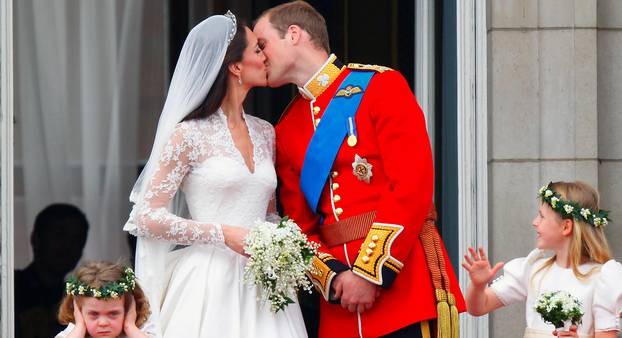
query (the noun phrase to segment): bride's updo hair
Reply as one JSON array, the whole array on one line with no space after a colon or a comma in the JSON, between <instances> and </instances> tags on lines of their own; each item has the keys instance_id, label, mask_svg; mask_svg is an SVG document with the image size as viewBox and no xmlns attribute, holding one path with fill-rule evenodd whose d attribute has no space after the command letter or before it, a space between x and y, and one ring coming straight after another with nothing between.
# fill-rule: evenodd
<instances>
[{"instance_id":1,"label":"bride's updo hair","mask_svg":"<svg viewBox=\"0 0 622 338\"><path fill-rule=\"evenodd\" d=\"M228 67L232 64L242 61L243 54L247 46L246 25L243 21L238 19L236 29L236 33L228 47L222 65L214 82L203 103L196 109L185 117L184 121L195 119L200 119L208 117L217 111L221 105L226 95L227 91Z\"/></svg>"}]
</instances>

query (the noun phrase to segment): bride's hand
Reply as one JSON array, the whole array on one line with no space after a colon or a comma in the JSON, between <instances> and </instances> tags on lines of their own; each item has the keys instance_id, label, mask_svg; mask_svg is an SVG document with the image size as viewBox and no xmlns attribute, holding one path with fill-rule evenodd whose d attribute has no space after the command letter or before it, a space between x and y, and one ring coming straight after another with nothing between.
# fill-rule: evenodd
<instances>
[{"instance_id":1,"label":"bride's hand","mask_svg":"<svg viewBox=\"0 0 622 338\"><path fill-rule=\"evenodd\" d=\"M226 244L229 248L238 253L245 256L249 256L244 252L244 247L245 245L244 240L249 233L249 229L244 228L235 226L223 225L222 226L223 231L225 246Z\"/></svg>"}]
</instances>

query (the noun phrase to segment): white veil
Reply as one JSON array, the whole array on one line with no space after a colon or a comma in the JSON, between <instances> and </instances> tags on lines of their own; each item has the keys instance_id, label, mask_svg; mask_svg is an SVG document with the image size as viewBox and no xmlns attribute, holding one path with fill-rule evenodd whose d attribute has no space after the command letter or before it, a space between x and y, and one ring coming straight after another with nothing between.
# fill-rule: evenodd
<instances>
[{"instance_id":1,"label":"white veil","mask_svg":"<svg viewBox=\"0 0 622 338\"><path fill-rule=\"evenodd\" d=\"M157 169L162 151L172 134L176 125L203 102L210 90L221 67L228 47L236 32L236 18L230 11L226 14L211 16L194 27L190 32L183 45L169 88L166 100L160 117L152 150L147 163L135 184L130 196L130 201L134 204L132 212L123 230L138 235L138 227L136 223L137 211L144 202L144 196L149 183ZM135 260L135 270L140 284L147 296L150 303L151 315L146 325L158 338L162 335L159 323L160 308L167 281L166 274L166 255L175 245L168 242L138 236ZM170 205L169 209L176 214L177 206Z\"/></svg>"}]
</instances>

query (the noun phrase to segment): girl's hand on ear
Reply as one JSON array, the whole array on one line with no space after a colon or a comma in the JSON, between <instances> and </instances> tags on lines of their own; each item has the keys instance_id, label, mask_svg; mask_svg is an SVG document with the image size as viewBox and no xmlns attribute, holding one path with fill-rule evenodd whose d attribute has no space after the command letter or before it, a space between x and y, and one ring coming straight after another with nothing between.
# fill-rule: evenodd
<instances>
[{"instance_id":1,"label":"girl's hand on ear","mask_svg":"<svg viewBox=\"0 0 622 338\"><path fill-rule=\"evenodd\" d=\"M133 295L129 294L128 297L129 297L130 305L128 310L124 318L124 331L125 335L129 338L148 338L148 336L139 329L136 325L137 314L136 303Z\"/></svg>"},{"instance_id":2,"label":"girl's hand on ear","mask_svg":"<svg viewBox=\"0 0 622 338\"><path fill-rule=\"evenodd\" d=\"M129 308L125 315L124 322L124 330L127 331L127 329L134 328L136 327L137 312L136 308L136 304L133 295L129 294L128 295L129 301L130 303Z\"/></svg>"},{"instance_id":3,"label":"girl's hand on ear","mask_svg":"<svg viewBox=\"0 0 622 338\"><path fill-rule=\"evenodd\" d=\"M86 335L86 324L76 300L74 296L73 303L73 308L74 322L75 326L67 337L68 338L84 338Z\"/></svg>"}]
</instances>

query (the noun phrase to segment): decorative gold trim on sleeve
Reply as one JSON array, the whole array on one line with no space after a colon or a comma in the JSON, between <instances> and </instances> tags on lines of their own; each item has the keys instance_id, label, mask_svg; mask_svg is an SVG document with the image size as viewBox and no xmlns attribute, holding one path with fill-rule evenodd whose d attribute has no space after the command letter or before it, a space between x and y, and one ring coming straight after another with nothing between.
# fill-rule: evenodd
<instances>
[{"instance_id":1,"label":"decorative gold trim on sleeve","mask_svg":"<svg viewBox=\"0 0 622 338\"><path fill-rule=\"evenodd\" d=\"M385 263L384 265L394 271L399 274L400 273L403 266L403 264L396 259L392 257L389 257Z\"/></svg>"},{"instance_id":2,"label":"decorative gold trim on sleeve","mask_svg":"<svg viewBox=\"0 0 622 338\"><path fill-rule=\"evenodd\" d=\"M325 300L329 300L331 280L335 277L336 273L330 269L326 263L328 260L335 259L332 255L324 253L320 253L314 257L313 256L312 269L306 273L318 291L321 293Z\"/></svg>"},{"instance_id":3,"label":"decorative gold trim on sleeve","mask_svg":"<svg viewBox=\"0 0 622 338\"><path fill-rule=\"evenodd\" d=\"M374 223L362 245L361 250L351 270L359 276L375 284L379 285L383 285L382 270L383 266L386 266L397 273L402 270L402 263L391 257L390 249L393 242L403 229L403 226L395 224L378 223Z\"/></svg>"}]
</instances>

